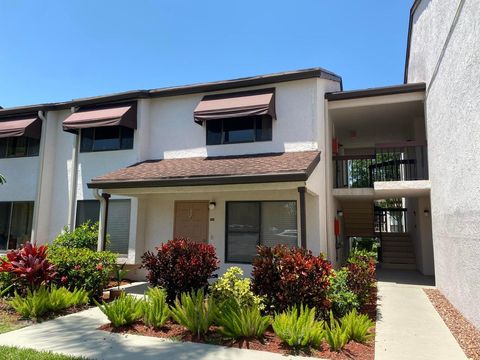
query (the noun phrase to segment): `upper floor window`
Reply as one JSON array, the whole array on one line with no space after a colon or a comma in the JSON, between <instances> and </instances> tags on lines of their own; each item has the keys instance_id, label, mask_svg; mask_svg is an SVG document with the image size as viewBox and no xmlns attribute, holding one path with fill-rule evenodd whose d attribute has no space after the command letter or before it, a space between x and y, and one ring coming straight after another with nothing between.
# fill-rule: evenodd
<instances>
[{"instance_id":1,"label":"upper floor window","mask_svg":"<svg viewBox=\"0 0 480 360\"><path fill-rule=\"evenodd\" d=\"M35 138L31 138L23 136L18 137L14 137L0 138L0 158L22 157L33 156L38 156L39 152L39 148L40 140Z\"/></svg>"},{"instance_id":2,"label":"upper floor window","mask_svg":"<svg viewBox=\"0 0 480 360\"><path fill-rule=\"evenodd\" d=\"M133 149L133 137L134 129L120 126L108 126L104 127L97 127L81 129L81 139L80 152L90 152L99 151L116 150Z\"/></svg>"},{"instance_id":3,"label":"upper floor window","mask_svg":"<svg viewBox=\"0 0 480 360\"><path fill-rule=\"evenodd\" d=\"M265 116L255 116L210 120L206 122L207 134L207 145L212 145L238 143L262 141L272 141L272 118L267 115Z\"/></svg>"}]
</instances>

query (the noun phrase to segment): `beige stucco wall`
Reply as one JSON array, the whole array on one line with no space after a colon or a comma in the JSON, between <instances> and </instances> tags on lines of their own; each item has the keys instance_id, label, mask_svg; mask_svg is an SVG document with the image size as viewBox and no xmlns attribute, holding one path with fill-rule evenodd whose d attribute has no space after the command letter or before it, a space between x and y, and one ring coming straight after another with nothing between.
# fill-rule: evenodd
<instances>
[{"instance_id":1,"label":"beige stucco wall","mask_svg":"<svg viewBox=\"0 0 480 360\"><path fill-rule=\"evenodd\" d=\"M409 82L425 81L427 85L426 102L427 135L429 152L429 169L431 184L432 228L435 259L435 271L437 286L460 311L479 328L480 326L480 312L477 307L480 296L480 182L480 120L479 116L480 102L480 27L477 22L480 17L480 8L478 0L423 0L414 17L408 78ZM454 23L455 11L463 4L456 24ZM447 43L447 37L450 30L451 36Z\"/></svg>"}]
</instances>

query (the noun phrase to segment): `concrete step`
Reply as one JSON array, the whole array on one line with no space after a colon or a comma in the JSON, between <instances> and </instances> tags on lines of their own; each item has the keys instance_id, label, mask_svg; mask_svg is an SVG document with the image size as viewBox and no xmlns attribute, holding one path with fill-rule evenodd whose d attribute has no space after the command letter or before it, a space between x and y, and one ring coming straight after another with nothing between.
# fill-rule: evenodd
<instances>
[{"instance_id":1,"label":"concrete step","mask_svg":"<svg viewBox=\"0 0 480 360\"><path fill-rule=\"evenodd\" d=\"M383 251L382 250L382 254L383 258L415 258L415 254L414 253L410 251L401 252L395 251L397 252Z\"/></svg>"},{"instance_id":2,"label":"concrete step","mask_svg":"<svg viewBox=\"0 0 480 360\"><path fill-rule=\"evenodd\" d=\"M383 262L379 264L380 268L386 269L390 269L409 270L415 270L417 269L415 264L394 264Z\"/></svg>"},{"instance_id":3,"label":"concrete step","mask_svg":"<svg viewBox=\"0 0 480 360\"><path fill-rule=\"evenodd\" d=\"M410 258L395 256L397 257L382 257L382 262L394 264L415 264L415 258Z\"/></svg>"}]
</instances>

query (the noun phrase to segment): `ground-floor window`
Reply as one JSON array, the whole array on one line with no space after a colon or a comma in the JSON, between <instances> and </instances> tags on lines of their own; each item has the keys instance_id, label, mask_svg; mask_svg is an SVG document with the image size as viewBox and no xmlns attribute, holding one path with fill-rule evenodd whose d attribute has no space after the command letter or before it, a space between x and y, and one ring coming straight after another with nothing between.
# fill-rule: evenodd
<instances>
[{"instance_id":1,"label":"ground-floor window","mask_svg":"<svg viewBox=\"0 0 480 360\"><path fill-rule=\"evenodd\" d=\"M106 247L107 250L124 255L128 254L129 237L130 227L130 200L126 199L114 199L109 201L109 206L107 224L107 232L109 236L109 242ZM100 203L96 200L83 200L77 202L76 227L88 220L96 223L99 219Z\"/></svg>"},{"instance_id":2,"label":"ground-floor window","mask_svg":"<svg viewBox=\"0 0 480 360\"><path fill-rule=\"evenodd\" d=\"M17 249L26 242L30 241L32 228L34 202L0 202L0 250Z\"/></svg>"},{"instance_id":3,"label":"ground-floor window","mask_svg":"<svg viewBox=\"0 0 480 360\"><path fill-rule=\"evenodd\" d=\"M297 206L296 201L244 201L240 202L227 202L226 227L226 262L251 263L256 253L256 248L259 244L271 247L280 244L284 244L288 246L297 246Z\"/></svg>"}]
</instances>

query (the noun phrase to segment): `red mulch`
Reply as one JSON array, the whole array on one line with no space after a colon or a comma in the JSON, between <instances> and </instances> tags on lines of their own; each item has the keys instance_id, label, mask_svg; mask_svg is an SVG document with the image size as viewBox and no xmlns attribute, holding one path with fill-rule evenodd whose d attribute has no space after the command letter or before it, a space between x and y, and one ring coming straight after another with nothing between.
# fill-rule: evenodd
<instances>
[{"instance_id":1,"label":"red mulch","mask_svg":"<svg viewBox=\"0 0 480 360\"><path fill-rule=\"evenodd\" d=\"M220 334L215 331L215 327L212 327L208 334L202 339L197 339L190 331L179 325L168 320L166 325L158 330L146 326L140 322L135 323L131 325L118 328L114 328L109 324L103 325L98 329L116 333L124 333L164 338L172 338L177 340L228 346L229 347L241 348L278 353L286 355L293 354L292 350L282 344L281 340L276 336L271 328L267 330L262 341L255 339L246 339L237 341L223 340ZM315 350L305 353L303 352L298 355L313 356L327 359L340 360L354 359L363 360L373 360L374 356L374 343L372 340L366 345L351 342L340 352L332 352L328 350L328 344L324 343L320 351Z\"/></svg>"},{"instance_id":2,"label":"red mulch","mask_svg":"<svg viewBox=\"0 0 480 360\"><path fill-rule=\"evenodd\" d=\"M480 360L480 330L476 328L451 304L439 290L435 289L423 289L451 332L469 359Z\"/></svg>"},{"instance_id":3,"label":"red mulch","mask_svg":"<svg viewBox=\"0 0 480 360\"><path fill-rule=\"evenodd\" d=\"M118 285L118 282L115 280L110 280L105 288L106 289L108 289L119 286ZM125 279L120 282L120 286L127 285L131 284L133 282Z\"/></svg>"}]
</instances>

